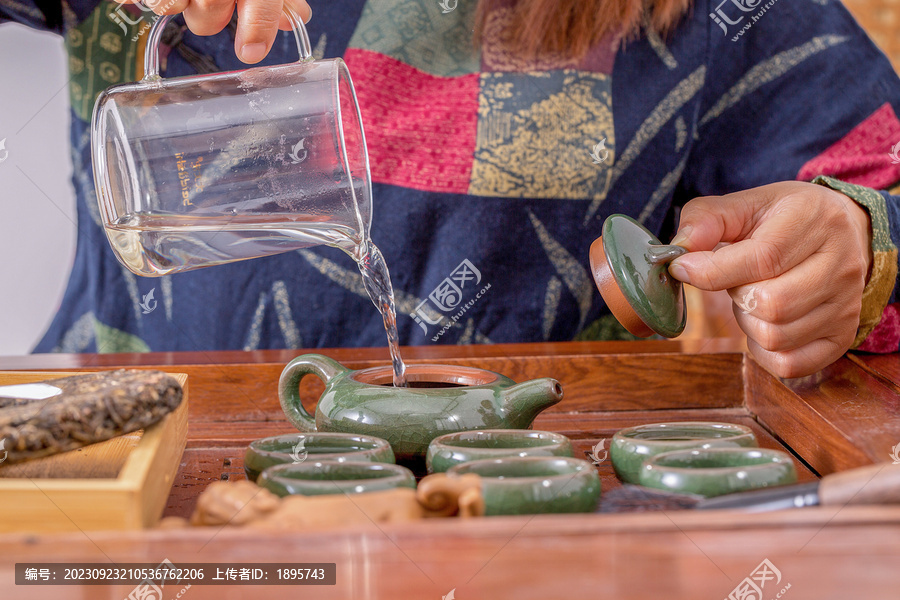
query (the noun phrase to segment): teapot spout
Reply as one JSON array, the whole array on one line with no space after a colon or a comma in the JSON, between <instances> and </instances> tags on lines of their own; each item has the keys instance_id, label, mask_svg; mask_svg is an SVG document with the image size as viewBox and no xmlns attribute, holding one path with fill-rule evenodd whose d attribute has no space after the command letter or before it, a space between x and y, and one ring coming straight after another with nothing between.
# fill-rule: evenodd
<instances>
[{"instance_id":1,"label":"teapot spout","mask_svg":"<svg viewBox=\"0 0 900 600\"><path fill-rule=\"evenodd\" d=\"M542 378L524 382L505 389L504 409L508 421L513 428L522 429L528 428L539 413L561 401L563 396L563 390L561 385L557 380L550 378Z\"/></svg>"}]
</instances>

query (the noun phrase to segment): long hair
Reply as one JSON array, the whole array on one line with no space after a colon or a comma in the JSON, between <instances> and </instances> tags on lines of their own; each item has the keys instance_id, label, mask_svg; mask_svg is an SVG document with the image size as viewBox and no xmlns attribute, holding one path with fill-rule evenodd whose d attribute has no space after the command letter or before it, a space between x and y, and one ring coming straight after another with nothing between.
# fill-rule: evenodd
<instances>
[{"instance_id":1,"label":"long hair","mask_svg":"<svg viewBox=\"0 0 900 600\"><path fill-rule=\"evenodd\" d=\"M479 0L476 15L475 40L480 42L492 10L499 8L512 12L504 36L507 48L529 58L547 54L577 59L586 55L590 48L608 34L619 35L623 40L636 36L642 24L664 37L670 33L690 8L692 0Z\"/></svg>"}]
</instances>

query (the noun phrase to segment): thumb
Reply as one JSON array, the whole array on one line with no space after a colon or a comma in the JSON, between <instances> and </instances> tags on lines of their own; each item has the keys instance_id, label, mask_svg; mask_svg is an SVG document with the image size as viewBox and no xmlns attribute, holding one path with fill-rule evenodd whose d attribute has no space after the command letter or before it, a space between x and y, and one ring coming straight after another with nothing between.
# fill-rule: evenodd
<instances>
[{"instance_id":1,"label":"thumb","mask_svg":"<svg viewBox=\"0 0 900 600\"><path fill-rule=\"evenodd\" d=\"M726 289L765 279L760 265L760 253L767 253L766 245L751 237L755 233L760 233L759 238L765 237L761 229L779 229L778 223L783 217L766 222L766 210L776 198L775 190L762 187L717 197L701 197L688 202L683 209L679 229L672 243L687 248L690 252L670 263L669 272L676 279L706 290L717 290Z\"/></svg>"},{"instance_id":2,"label":"thumb","mask_svg":"<svg viewBox=\"0 0 900 600\"><path fill-rule=\"evenodd\" d=\"M774 278L801 262L814 249L815 241L809 234L809 225L815 220L801 194L790 194L791 189L775 184L713 198L699 198L685 204L678 233L673 241L691 251L669 263L669 272L674 278L704 290L722 290Z\"/></svg>"},{"instance_id":3,"label":"thumb","mask_svg":"<svg viewBox=\"0 0 900 600\"><path fill-rule=\"evenodd\" d=\"M672 245L681 246L688 249L689 253L669 263L669 273L676 279L702 289L727 289L721 287L722 275L713 256L716 248L720 244L744 238L748 234L747 227L751 221L752 209L747 201L740 198L738 193L724 196L710 196L694 199L687 203L682 210L677 234L672 240Z\"/></svg>"},{"instance_id":4,"label":"thumb","mask_svg":"<svg viewBox=\"0 0 900 600\"><path fill-rule=\"evenodd\" d=\"M748 236L756 222L757 203L747 198L748 192L741 192L722 196L713 196L697 198L688 202L682 210L678 231L671 244L683 246L690 251L704 251L713 250L718 244L737 241Z\"/></svg>"}]
</instances>

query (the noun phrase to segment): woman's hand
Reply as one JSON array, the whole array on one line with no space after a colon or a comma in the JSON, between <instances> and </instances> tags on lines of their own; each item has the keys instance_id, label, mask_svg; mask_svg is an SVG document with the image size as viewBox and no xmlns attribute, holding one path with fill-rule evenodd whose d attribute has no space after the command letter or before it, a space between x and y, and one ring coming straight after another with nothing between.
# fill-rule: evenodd
<instances>
[{"instance_id":1,"label":"woman's hand","mask_svg":"<svg viewBox=\"0 0 900 600\"><path fill-rule=\"evenodd\" d=\"M823 186L800 182L781 182L719 197L703 197L688 202L683 209L679 231L673 242L692 251L672 262L670 272L675 278L705 290L728 290L738 324L748 337L749 348L759 363L780 377L797 377L813 373L837 360L852 345L859 323L862 295L872 261L869 214L848 197Z\"/></svg>"},{"instance_id":2,"label":"woman's hand","mask_svg":"<svg viewBox=\"0 0 900 600\"><path fill-rule=\"evenodd\" d=\"M278 29L291 30L291 25L283 13L283 5L288 3L305 22L311 18L311 9L305 0L144 0L144 4L159 15L184 13L184 19L189 29L195 34L204 36L217 34L228 24L236 6L238 11L237 30L235 37L235 53L244 63L255 64L262 60L268 53L274 41ZM138 0L124 0L129 3Z\"/></svg>"}]
</instances>

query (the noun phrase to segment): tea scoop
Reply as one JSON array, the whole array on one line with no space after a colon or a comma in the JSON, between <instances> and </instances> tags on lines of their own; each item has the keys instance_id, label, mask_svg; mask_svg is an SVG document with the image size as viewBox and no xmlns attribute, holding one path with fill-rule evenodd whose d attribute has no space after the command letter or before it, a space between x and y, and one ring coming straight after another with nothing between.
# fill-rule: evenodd
<instances>
[{"instance_id":1,"label":"tea scoop","mask_svg":"<svg viewBox=\"0 0 900 600\"><path fill-rule=\"evenodd\" d=\"M590 247L590 262L593 276L600 293L613 315L631 333L639 337L649 337L655 333L671 339L680 335L685 327L686 317L684 294L681 282L671 276L668 271L668 263L687 252L682 246L662 244L656 236L632 218L621 214L613 214L605 220L601 236Z\"/></svg>"}]
</instances>

